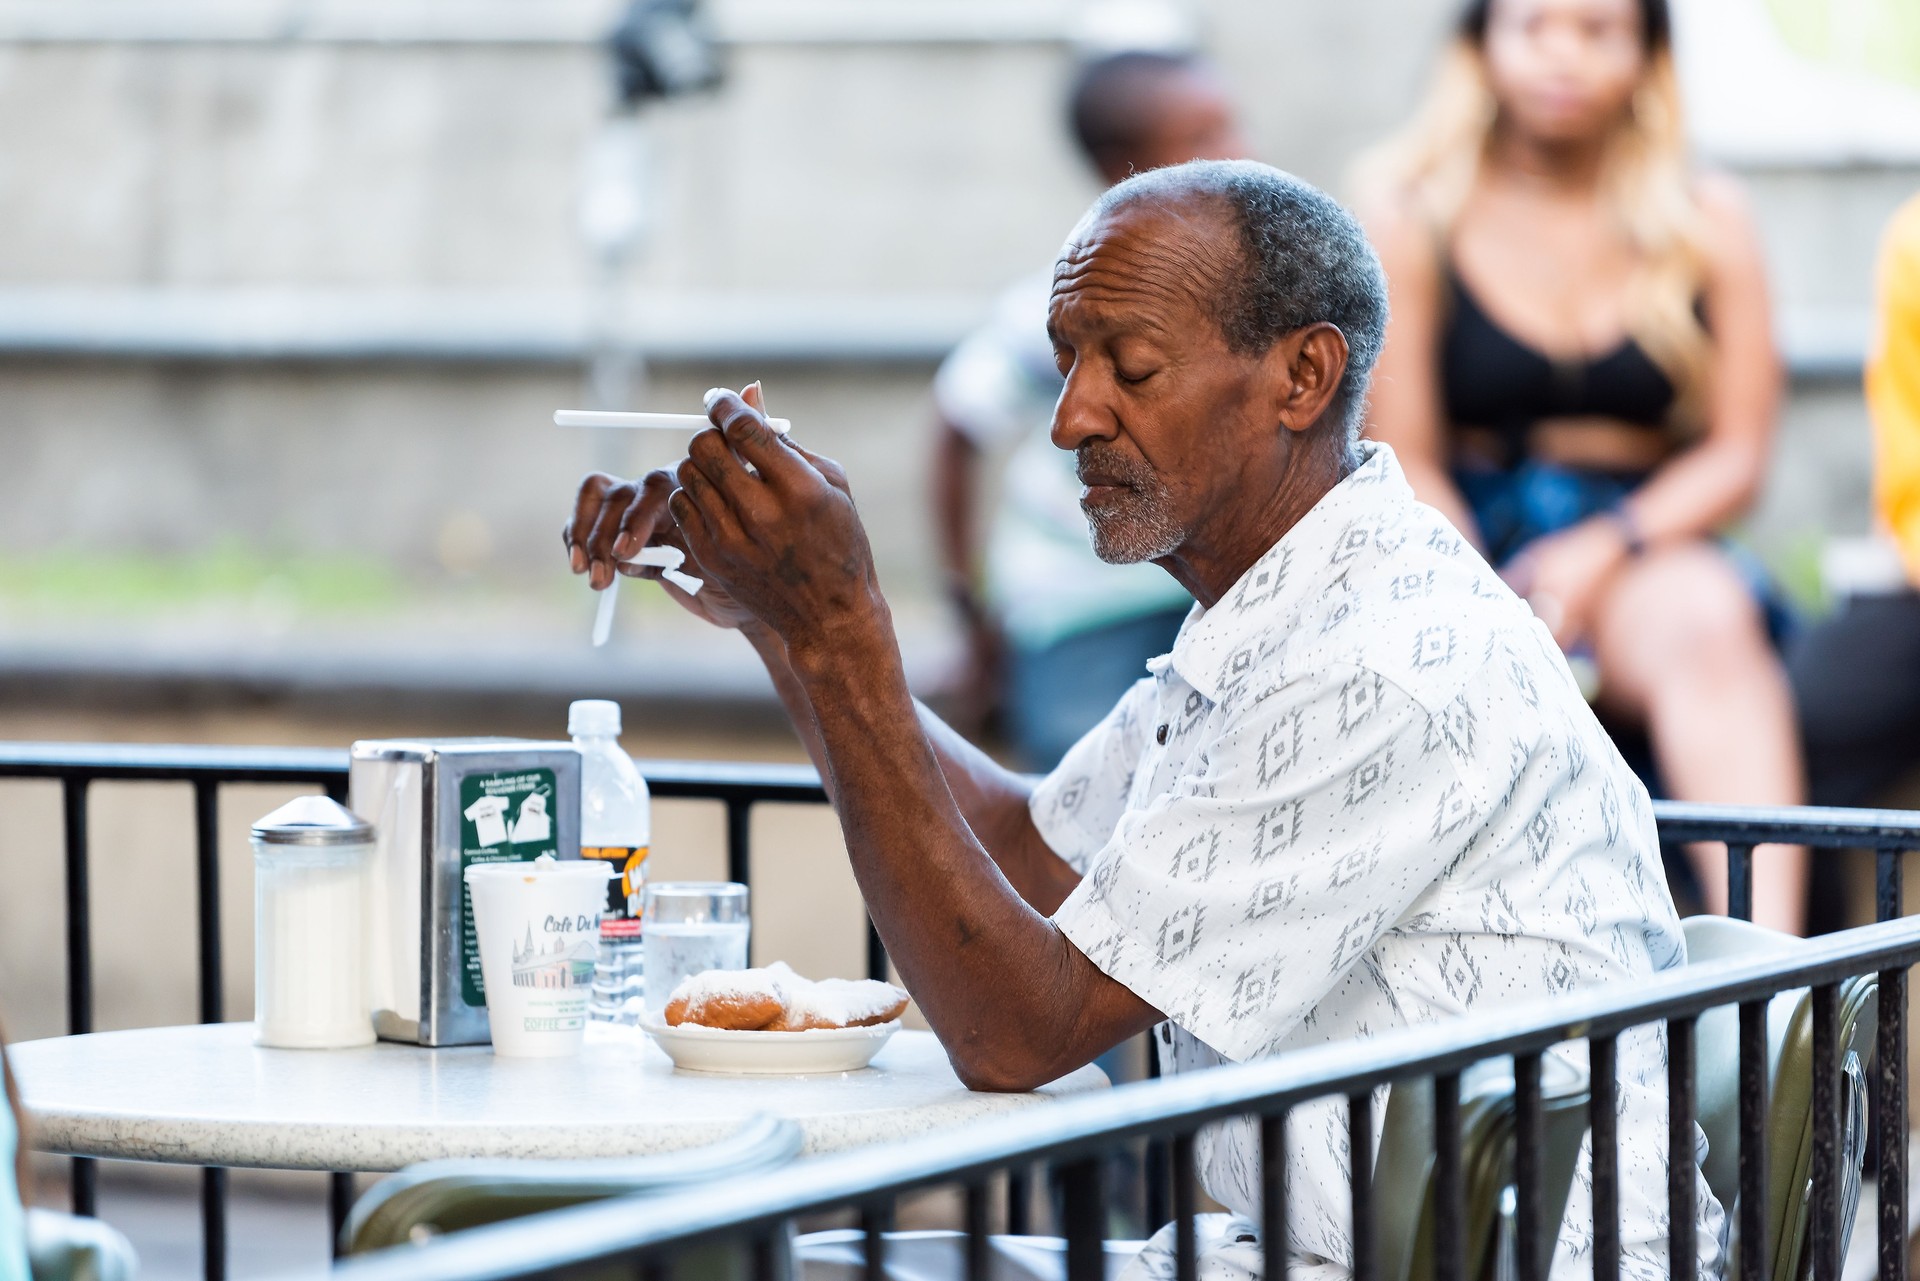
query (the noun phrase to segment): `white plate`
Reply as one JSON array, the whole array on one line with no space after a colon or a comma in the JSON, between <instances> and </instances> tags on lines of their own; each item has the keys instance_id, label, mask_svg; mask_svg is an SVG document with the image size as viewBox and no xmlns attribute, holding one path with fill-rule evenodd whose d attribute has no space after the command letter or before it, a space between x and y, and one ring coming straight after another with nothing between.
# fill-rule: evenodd
<instances>
[{"instance_id":1,"label":"white plate","mask_svg":"<svg viewBox=\"0 0 1920 1281\"><path fill-rule=\"evenodd\" d=\"M645 1022L641 1027L680 1069L714 1074L779 1076L835 1073L864 1069L901 1024L896 1020L880 1025L792 1032L722 1030L689 1024L673 1026Z\"/></svg>"}]
</instances>

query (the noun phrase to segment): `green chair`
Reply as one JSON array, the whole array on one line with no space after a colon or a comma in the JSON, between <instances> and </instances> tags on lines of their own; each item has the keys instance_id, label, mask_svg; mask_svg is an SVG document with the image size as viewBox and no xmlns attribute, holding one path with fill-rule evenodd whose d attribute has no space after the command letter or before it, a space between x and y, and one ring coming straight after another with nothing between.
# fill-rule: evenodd
<instances>
[{"instance_id":1,"label":"green chair","mask_svg":"<svg viewBox=\"0 0 1920 1281\"><path fill-rule=\"evenodd\" d=\"M40 1209L26 1210L25 1225L28 1265L32 1281L131 1281L137 1270L137 1258L125 1235L99 1220Z\"/></svg>"},{"instance_id":2,"label":"green chair","mask_svg":"<svg viewBox=\"0 0 1920 1281\"><path fill-rule=\"evenodd\" d=\"M424 1242L440 1234L608 1198L658 1192L783 1165L801 1151L802 1134L791 1120L758 1116L729 1138L707 1147L645 1157L565 1161L462 1159L430 1161L411 1166L378 1183L356 1202L342 1230L342 1249L351 1254Z\"/></svg>"},{"instance_id":3,"label":"green chair","mask_svg":"<svg viewBox=\"0 0 1920 1281\"><path fill-rule=\"evenodd\" d=\"M1484 1061L1462 1074L1460 1090L1461 1154L1467 1220L1463 1227L1467 1275L1485 1281L1514 1274L1517 1224L1514 1215L1515 1084L1509 1059ZM1422 1080L1393 1085L1383 1122L1373 1184L1379 1275L1389 1281L1428 1281L1435 1271L1431 1245L1436 1203L1432 1083ZM1551 1258L1587 1125L1589 1085L1586 1073L1551 1055L1542 1059L1543 1163L1542 1238L1537 1244L1543 1258Z\"/></svg>"},{"instance_id":4,"label":"green chair","mask_svg":"<svg viewBox=\"0 0 1920 1281\"><path fill-rule=\"evenodd\" d=\"M1813 1049L1811 996L1806 988L1777 994L1768 1005L1769 1099L1767 1129L1769 1148L1768 1221L1773 1281L1796 1281L1810 1274ZM1728 1215L1736 1261L1740 1247L1737 1231L1739 1137L1738 1114L1738 1006L1725 1006L1703 1015L1698 1022L1695 1069L1698 1119L1710 1146L1701 1170ZM1844 1255L1858 1206L1867 1133L1866 1069L1871 1059L1877 1021L1877 976L1864 974L1840 984L1837 1011L1837 1046L1842 1074L1841 1091L1840 1247ZM1803 940L1742 921L1717 917L1692 917L1683 922L1690 962L1779 954L1803 945Z\"/></svg>"}]
</instances>

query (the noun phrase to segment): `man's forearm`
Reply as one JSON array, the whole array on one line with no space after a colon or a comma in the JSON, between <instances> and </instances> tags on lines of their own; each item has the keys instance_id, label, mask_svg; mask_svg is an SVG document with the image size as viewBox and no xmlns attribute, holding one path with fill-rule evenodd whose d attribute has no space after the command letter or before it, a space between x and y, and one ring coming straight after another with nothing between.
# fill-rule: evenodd
<instances>
[{"instance_id":1,"label":"man's forearm","mask_svg":"<svg viewBox=\"0 0 1920 1281\"><path fill-rule=\"evenodd\" d=\"M964 1077L987 1088L1025 1088L1089 1060L1128 1031L1147 1027L1158 1017L1133 995L1104 979L997 866L963 816L934 745L921 729L888 635L862 648L873 652L797 660L793 673L813 708L853 869L888 951ZM1035 1038L1042 1027L1056 1035Z\"/></svg>"},{"instance_id":2,"label":"man's forearm","mask_svg":"<svg viewBox=\"0 0 1920 1281\"><path fill-rule=\"evenodd\" d=\"M1029 805L1034 780L1001 766L916 700L919 724L957 806L984 847L1025 900L1044 915L1051 915L1079 883L1080 875L1048 846L1032 821Z\"/></svg>"},{"instance_id":3,"label":"man's forearm","mask_svg":"<svg viewBox=\"0 0 1920 1281\"><path fill-rule=\"evenodd\" d=\"M797 680L787 659L785 648L779 637L763 625L757 624L740 629L761 659L786 714L820 776L830 801L835 798L825 753L807 694Z\"/></svg>"},{"instance_id":4,"label":"man's forearm","mask_svg":"<svg viewBox=\"0 0 1920 1281\"><path fill-rule=\"evenodd\" d=\"M1077 874L1046 845L1031 822L1028 810L1031 780L1005 768L971 744L916 699L912 706L944 782L966 823L1012 885L1036 910L1049 915L1063 902L1079 879ZM833 800L838 799L812 700L793 670L781 640L764 626L742 630L764 663L785 710Z\"/></svg>"}]
</instances>

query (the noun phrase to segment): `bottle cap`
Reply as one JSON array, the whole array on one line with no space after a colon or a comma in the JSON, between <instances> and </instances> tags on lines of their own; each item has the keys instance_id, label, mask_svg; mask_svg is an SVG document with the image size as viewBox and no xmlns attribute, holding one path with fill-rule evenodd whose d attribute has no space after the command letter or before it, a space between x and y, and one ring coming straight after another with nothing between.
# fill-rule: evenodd
<instances>
[{"instance_id":1,"label":"bottle cap","mask_svg":"<svg viewBox=\"0 0 1920 1281\"><path fill-rule=\"evenodd\" d=\"M621 709L618 703L607 700L578 700L569 704L568 735L579 737L618 736L622 728Z\"/></svg>"}]
</instances>

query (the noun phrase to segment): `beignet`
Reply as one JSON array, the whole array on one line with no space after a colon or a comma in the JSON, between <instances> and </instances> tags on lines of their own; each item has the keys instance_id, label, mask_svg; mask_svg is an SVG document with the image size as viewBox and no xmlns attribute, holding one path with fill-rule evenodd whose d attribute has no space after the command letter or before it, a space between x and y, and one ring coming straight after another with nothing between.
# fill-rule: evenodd
<instances>
[{"instance_id":1,"label":"beignet","mask_svg":"<svg viewBox=\"0 0 1920 1281\"><path fill-rule=\"evenodd\" d=\"M668 1026L678 1026L685 1023L728 1030L762 1030L783 1016L787 1008L779 977L767 968L735 971L709 971L689 977L676 987L663 1013Z\"/></svg>"},{"instance_id":2,"label":"beignet","mask_svg":"<svg viewBox=\"0 0 1920 1281\"><path fill-rule=\"evenodd\" d=\"M908 993L891 984L872 980L807 980L779 961L765 968L734 971L709 971L686 979L673 991L663 1014L670 1026L689 1024L727 1030L805 1031L879 1025L899 1017L908 1003Z\"/></svg>"}]
</instances>

